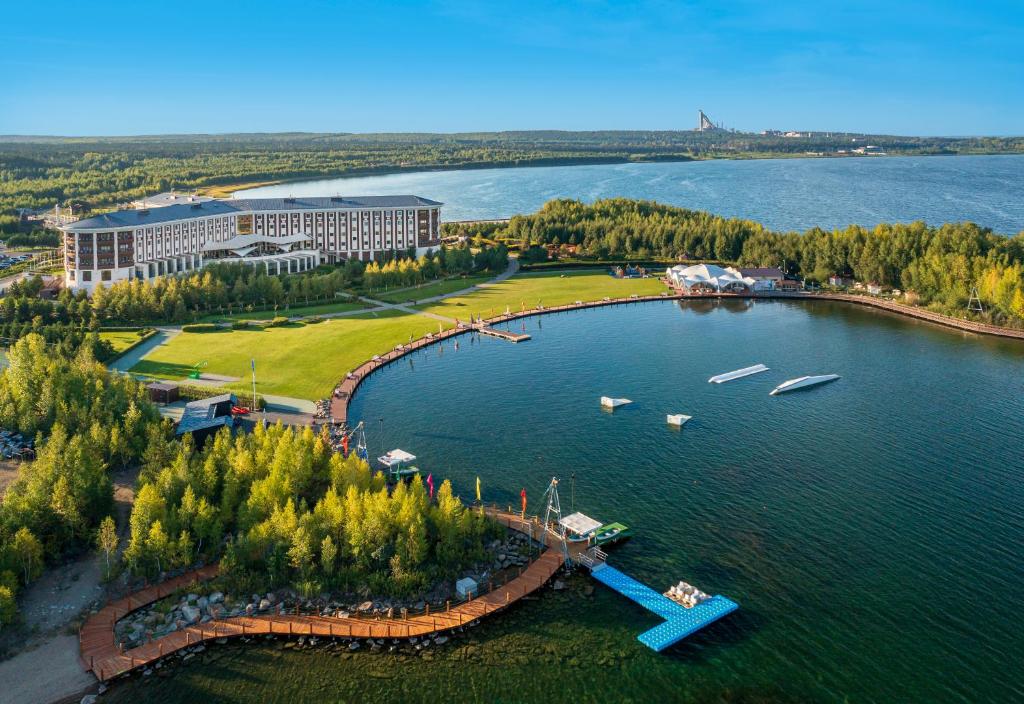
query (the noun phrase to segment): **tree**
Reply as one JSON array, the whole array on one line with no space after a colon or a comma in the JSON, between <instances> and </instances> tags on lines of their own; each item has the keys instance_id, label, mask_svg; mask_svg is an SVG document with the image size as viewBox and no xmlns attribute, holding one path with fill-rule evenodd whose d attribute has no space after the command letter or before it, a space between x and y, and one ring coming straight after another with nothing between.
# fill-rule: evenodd
<instances>
[{"instance_id":1,"label":"tree","mask_svg":"<svg viewBox=\"0 0 1024 704\"><path fill-rule=\"evenodd\" d=\"M15 533L11 548L22 569L23 583L27 585L42 572L43 560L43 546L28 528L22 527Z\"/></svg>"},{"instance_id":2,"label":"tree","mask_svg":"<svg viewBox=\"0 0 1024 704\"><path fill-rule=\"evenodd\" d=\"M119 541L116 526L114 520L111 516L107 516L101 523L97 535L97 546L105 553L106 567L106 575L108 579L111 572L111 557L117 549Z\"/></svg>"}]
</instances>

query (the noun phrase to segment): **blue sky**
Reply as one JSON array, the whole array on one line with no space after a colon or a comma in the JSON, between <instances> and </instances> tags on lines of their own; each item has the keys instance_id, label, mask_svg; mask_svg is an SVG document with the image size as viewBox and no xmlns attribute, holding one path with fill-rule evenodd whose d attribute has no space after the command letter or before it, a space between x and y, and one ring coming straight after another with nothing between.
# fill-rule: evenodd
<instances>
[{"instance_id":1,"label":"blue sky","mask_svg":"<svg viewBox=\"0 0 1024 704\"><path fill-rule=\"evenodd\" d=\"M932 135L1024 134L1024 1L852 2L848 3L779 1L675 2L357 2L81 2L6 0L0 32L0 134L61 134L88 135L265 131L480 131L522 129L689 129L699 107L727 126L748 130L779 128Z\"/></svg>"}]
</instances>

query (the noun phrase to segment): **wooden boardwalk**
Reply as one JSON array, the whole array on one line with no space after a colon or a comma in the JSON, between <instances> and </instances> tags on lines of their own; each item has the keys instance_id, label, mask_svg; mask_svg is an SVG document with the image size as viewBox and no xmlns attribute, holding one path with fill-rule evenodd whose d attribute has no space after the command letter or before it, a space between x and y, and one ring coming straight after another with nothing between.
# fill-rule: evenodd
<instances>
[{"instance_id":1,"label":"wooden boardwalk","mask_svg":"<svg viewBox=\"0 0 1024 704\"><path fill-rule=\"evenodd\" d=\"M130 650L118 648L114 631L115 623L128 614L193 583L215 577L219 569L213 565L149 587L108 605L87 620L80 633L80 649L83 666L103 681L150 664L167 655L212 639L270 634L278 635L356 638L406 638L419 637L460 627L504 608L538 589L549 580L564 563L561 550L546 549L514 578L464 602L433 609L429 606L421 613L408 613L401 617L363 616L333 617L297 614L273 614L231 617L189 626ZM514 530L531 535L535 540L544 535L543 543L549 545L556 541L550 531L544 531L536 518L524 520L515 514L488 507L487 516Z\"/></svg>"}]
</instances>

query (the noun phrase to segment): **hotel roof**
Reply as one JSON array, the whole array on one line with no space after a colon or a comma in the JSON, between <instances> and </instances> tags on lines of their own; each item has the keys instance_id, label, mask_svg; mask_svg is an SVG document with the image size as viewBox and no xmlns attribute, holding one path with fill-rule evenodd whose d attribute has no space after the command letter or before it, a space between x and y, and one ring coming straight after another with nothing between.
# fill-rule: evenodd
<instances>
[{"instance_id":1,"label":"hotel roof","mask_svg":"<svg viewBox=\"0 0 1024 704\"><path fill-rule=\"evenodd\" d=\"M246 213L257 211L277 211L292 210L437 207L443 203L413 195L392 195L390 196L264 198L237 199L184 203L149 209L121 210L101 214L70 223L62 228L66 231L76 231L102 229L132 228L209 216Z\"/></svg>"}]
</instances>

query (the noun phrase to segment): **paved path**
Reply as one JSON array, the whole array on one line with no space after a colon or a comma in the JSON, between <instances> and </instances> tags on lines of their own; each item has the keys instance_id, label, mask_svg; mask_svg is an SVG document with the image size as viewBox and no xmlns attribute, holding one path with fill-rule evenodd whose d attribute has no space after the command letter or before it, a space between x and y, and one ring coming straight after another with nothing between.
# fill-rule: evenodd
<instances>
[{"instance_id":1,"label":"paved path","mask_svg":"<svg viewBox=\"0 0 1024 704\"><path fill-rule=\"evenodd\" d=\"M156 348L165 344L182 332L180 327L160 327L154 335L116 359L108 366L111 370L119 372L127 372L152 351Z\"/></svg>"},{"instance_id":2,"label":"paved path","mask_svg":"<svg viewBox=\"0 0 1024 704\"><path fill-rule=\"evenodd\" d=\"M461 603L432 609L428 604L423 612L391 618L372 616L325 617L316 615L288 614L243 616L220 619L187 627L130 650L122 651L116 642L114 627L121 618L160 599L193 582L209 580L218 574L218 566L212 565L147 588L106 606L87 620L80 633L81 660L85 668L104 681L152 662L178 650L212 639L263 634L357 638L406 638L419 637L457 628L508 606L541 587L559 570L564 559L559 538L535 517L525 520L516 514L491 507L486 509L489 517L513 530L529 535L549 548L545 550L515 577Z\"/></svg>"}]
</instances>

